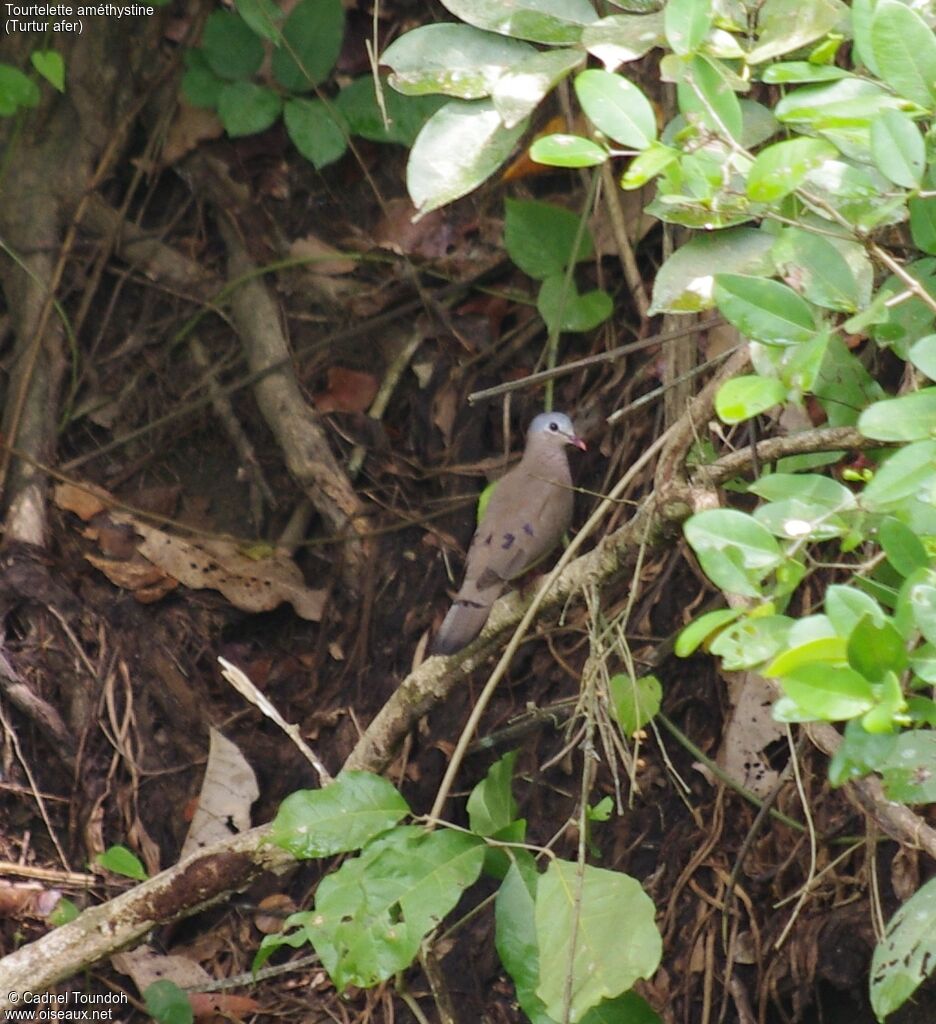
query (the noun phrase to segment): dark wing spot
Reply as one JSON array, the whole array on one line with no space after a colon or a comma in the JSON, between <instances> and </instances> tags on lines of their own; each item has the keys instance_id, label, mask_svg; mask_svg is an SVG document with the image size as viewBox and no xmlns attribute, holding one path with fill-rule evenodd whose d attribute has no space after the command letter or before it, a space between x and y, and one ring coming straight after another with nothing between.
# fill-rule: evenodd
<instances>
[{"instance_id":1,"label":"dark wing spot","mask_svg":"<svg viewBox=\"0 0 936 1024\"><path fill-rule=\"evenodd\" d=\"M532 538L534 535L534 529L530 523L525 523L523 526L523 532Z\"/></svg>"},{"instance_id":2,"label":"dark wing spot","mask_svg":"<svg viewBox=\"0 0 936 1024\"><path fill-rule=\"evenodd\" d=\"M502 547L503 550L509 550L515 542L515 535L511 533L505 533L503 542Z\"/></svg>"},{"instance_id":3,"label":"dark wing spot","mask_svg":"<svg viewBox=\"0 0 936 1024\"><path fill-rule=\"evenodd\" d=\"M484 541L484 546L491 546L493 539L493 534L489 534Z\"/></svg>"}]
</instances>

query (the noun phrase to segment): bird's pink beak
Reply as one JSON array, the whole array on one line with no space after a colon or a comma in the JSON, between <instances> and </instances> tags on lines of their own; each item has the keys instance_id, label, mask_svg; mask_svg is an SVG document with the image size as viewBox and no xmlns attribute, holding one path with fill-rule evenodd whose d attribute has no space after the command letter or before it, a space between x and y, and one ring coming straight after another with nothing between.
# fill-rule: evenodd
<instances>
[{"instance_id":1,"label":"bird's pink beak","mask_svg":"<svg viewBox=\"0 0 936 1024\"><path fill-rule=\"evenodd\" d=\"M586 443L582 438L575 435L567 436L568 443L583 451L587 451L587 447Z\"/></svg>"}]
</instances>

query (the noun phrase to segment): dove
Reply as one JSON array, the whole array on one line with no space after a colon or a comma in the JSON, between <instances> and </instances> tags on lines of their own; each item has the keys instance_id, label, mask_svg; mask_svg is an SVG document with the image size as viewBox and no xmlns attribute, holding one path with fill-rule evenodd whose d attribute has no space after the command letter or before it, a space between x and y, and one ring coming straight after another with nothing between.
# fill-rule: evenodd
<instances>
[{"instance_id":1,"label":"dove","mask_svg":"<svg viewBox=\"0 0 936 1024\"><path fill-rule=\"evenodd\" d=\"M565 413L547 412L534 418L528 431L524 453L519 464L497 481L468 551L464 579L431 647L431 654L448 655L455 653L474 639L487 621L491 607L509 581L521 575L551 551L559 542L570 524L573 510L572 482L566 449L570 445L586 451L585 442L576 435L571 419Z\"/></svg>"}]
</instances>

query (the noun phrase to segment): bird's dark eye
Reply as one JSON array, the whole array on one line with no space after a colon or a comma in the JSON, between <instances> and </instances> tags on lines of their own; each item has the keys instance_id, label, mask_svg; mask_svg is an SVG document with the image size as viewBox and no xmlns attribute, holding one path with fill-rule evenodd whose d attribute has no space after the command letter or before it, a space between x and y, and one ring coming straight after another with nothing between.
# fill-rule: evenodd
<instances>
[{"instance_id":1,"label":"bird's dark eye","mask_svg":"<svg viewBox=\"0 0 936 1024\"><path fill-rule=\"evenodd\" d=\"M553 432L557 432L559 430L559 426L557 422L553 421L549 425L549 430Z\"/></svg>"}]
</instances>

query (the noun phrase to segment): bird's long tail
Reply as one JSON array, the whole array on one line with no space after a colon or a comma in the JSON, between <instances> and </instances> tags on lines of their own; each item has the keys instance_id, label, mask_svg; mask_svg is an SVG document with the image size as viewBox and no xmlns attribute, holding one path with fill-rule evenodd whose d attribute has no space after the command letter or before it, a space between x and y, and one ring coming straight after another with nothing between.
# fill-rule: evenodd
<instances>
[{"instance_id":1,"label":"bird's long tail","mask_svg":"<svg viewBox=\"0 0 936 1024\"><path fill-rule=\"evenodd\" d=\"M450 655L461 649L477 637L487 621L493 602L499 594L500 588L490 588L480 593L476 590L470 597L459 593L445 617L430 649L430 653L436 655Z\"/></svg>"}]
</instances>

